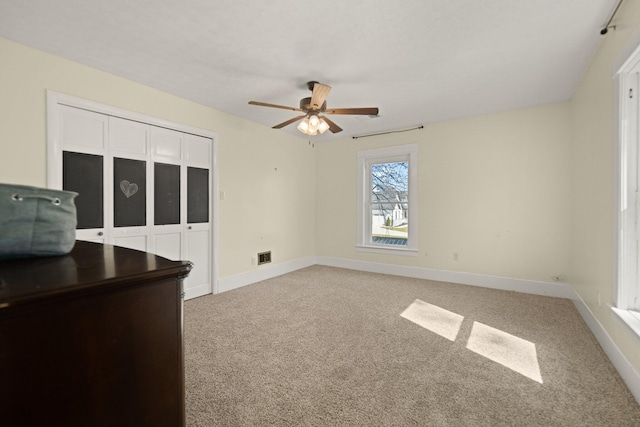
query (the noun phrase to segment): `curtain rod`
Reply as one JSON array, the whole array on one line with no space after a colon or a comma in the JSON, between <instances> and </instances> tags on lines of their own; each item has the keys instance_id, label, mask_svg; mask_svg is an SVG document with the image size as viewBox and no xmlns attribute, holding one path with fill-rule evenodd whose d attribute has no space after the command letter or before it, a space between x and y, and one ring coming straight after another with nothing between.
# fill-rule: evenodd
<instances>
[{"instance_id":1,"label":"curtain rod","mask_svg":"<svg viewBox=\"0 0 640 427\"><path fill-rule=\"evenodd\" d=\"M601 36L607 34L609 28L612 21L621 5L624 0L619 0L619 1L611 16L608 21L604 27L600 32Z\"/></svg>"},{"instance_id":2,"label":"curtain rod","mask_svg":"<svg viewBox=\"0 0 640 427\"><path fill-rule=\"evenodd\" d=\"M421 125L420 126L412 128L406 129L389 131L385 132L372 134L356 136L352 136L353 139L357 139L362 138L376 136L394 133L405 132L414 130L423 129L424 127L425 126Z\"/></svg>"}]
</instances>

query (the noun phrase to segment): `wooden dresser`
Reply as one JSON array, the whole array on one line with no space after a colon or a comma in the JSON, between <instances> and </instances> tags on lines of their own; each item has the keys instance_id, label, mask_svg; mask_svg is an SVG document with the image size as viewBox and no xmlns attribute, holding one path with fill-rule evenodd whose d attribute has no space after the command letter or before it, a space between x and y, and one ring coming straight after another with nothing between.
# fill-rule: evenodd
<instances>
[{"instance_id":1,"label":"wooden dresser","mask_svg":"<svg viewBox=\"0 0 640 427\"><path fill-rule=\"evenodd\" d=\"M0 261L0 426L84 426L184 426L184 378L182 320L183 316L182 280L191 270L191 262L173 261L151 254L109 245L77 241L72 253L65 256Z\"/></svg>"}]
</instances>

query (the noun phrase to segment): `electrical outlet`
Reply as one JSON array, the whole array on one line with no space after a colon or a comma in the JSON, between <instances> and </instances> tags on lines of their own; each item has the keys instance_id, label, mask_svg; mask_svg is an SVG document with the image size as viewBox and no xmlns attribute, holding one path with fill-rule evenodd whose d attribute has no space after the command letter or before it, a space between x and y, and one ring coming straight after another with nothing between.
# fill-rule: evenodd
<instances>
[{"instance_id":1,"label":"electrical outlet","mask_svg":"<svg viewBox=\"0 0 640 427\"><path fill-rule=\"evenodd\" d=\"M455 261L459 260L459 254L456 252L454 252L453 255L453 260Z\"/></svg>"},{"instance_id":2,"label":"electrical outlet","mask_svg":"<svg viewBox=\"0 0 640 427\"><path fill-rule=\"evenodd\" d=\"M251 265L256 265L256 257L251 257Z\"/></svg>"}]
</instances>

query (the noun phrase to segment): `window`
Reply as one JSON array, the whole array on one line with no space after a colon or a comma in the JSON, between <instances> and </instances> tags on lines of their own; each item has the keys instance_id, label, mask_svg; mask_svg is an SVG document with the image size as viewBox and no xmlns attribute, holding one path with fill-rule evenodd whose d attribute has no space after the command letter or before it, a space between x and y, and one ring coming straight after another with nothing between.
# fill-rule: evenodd
<instances>
[{"instance_id":1,"label":"window","mask_svg":"<svg viewBox=\"0 0 640 427\"><path fill-rule=\"evenodd\" d=\"M360 151L358 157L358 249L363 251L417 255L417 230L418 216L417 189L418 157L417 144L413 144L386 148Z\"/></svg>"},{"instance_id":2,"label":"window","mask_svg":"<svg viewBox=\"0 0 640 427\"><path fill-rule=\"evenodd\" d=\"M640 140L639 136L640 112L640 47L627 60L618 72L619 123L618 136L619 141L618 220L618 263L617 298L615 312L640 338L640 172Z\"/></svg>"}]
</instances>

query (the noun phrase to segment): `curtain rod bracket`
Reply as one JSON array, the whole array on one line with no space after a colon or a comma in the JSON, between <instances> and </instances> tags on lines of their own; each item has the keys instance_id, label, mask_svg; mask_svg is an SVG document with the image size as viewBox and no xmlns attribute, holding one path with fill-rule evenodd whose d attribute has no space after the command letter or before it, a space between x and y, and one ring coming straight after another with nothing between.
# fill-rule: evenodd
<instances>
[{"instance_id":1,"label":"curtain rod bracket","mask_svg":"<svg viewBox=\"0 0 640 427\"><path fill-rule=\"evenodd\" d=\"M600 32L601 35L603 35L607 34L609 29L615 30L616 28L616 26L615 25L611 25L607 27L602 29Z\"/></svg>"},{"instance_id":2,"label":"curtain rod bracket","mask_svg":"<svg viewBox=\"0 0 640 427\"><path fill-rule=\"evenodd\" d=\"M611 16L603 28L601 29L600 34L603 35L607 34L609 29L616 29L616 25L610 25L621 5L624 0L619 0L619 1Z\"/></svg>"}]
</instances>

